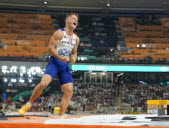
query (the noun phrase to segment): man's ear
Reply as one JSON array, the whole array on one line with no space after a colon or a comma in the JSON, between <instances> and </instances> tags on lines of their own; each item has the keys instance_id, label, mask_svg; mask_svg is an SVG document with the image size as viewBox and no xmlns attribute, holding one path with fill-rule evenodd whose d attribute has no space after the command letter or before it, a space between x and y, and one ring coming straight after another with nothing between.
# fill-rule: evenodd
<instances>
[{"instance_id":1,"label":"man's ear","mask_svg":"<svg viewBox=\"0 0 169 128\"><path fill-rule=\"evenodd\" d=\"M68 21L68 19L65 19L66 24Z\"/></svg>"}]
</instances>

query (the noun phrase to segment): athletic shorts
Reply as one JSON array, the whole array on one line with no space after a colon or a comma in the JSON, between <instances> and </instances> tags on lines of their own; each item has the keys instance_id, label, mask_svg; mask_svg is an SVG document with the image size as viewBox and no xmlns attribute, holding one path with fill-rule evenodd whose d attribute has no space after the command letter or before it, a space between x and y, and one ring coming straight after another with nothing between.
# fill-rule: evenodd
<instances>
[{"instance_id":1,"label":"athletic shorts","mask_svg":"<svg viewBox=\"0 0 169 128\"><path fill-rule=\"evenodd\" d=\"M60 84L61 85L69 83L73 83L72 74L71 76L70 70L68 66L68 62L65 63L52 56L51 56L48 64L45 70L44 74L47 74L51 76L52 78L52 79L56 77L56 74L59 78Z\"/></svg>"}]
</instances>

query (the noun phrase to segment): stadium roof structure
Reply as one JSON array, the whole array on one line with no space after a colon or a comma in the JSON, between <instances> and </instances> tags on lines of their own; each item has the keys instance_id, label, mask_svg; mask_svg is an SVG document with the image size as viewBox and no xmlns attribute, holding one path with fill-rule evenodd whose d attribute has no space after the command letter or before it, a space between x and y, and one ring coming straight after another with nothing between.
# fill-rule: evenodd
<instances>
[{"instance_id":1,"label":"stadium roof structure","mask_svg":"<svg viewBox=\"0 0 169 128\"><path fill-rule=\"evenodd\" d=\"M46 8L50 10L54 10L73 11L97 11L104 11L106 10L111 12L116 11L132 11L130 12L139 11L146 11L160 12L169 12L169 0L26 0L28 1L22 0L0 0L0 7L3 8L15 8L34 9L42 9Z\"/></svg>"}]
</instances>

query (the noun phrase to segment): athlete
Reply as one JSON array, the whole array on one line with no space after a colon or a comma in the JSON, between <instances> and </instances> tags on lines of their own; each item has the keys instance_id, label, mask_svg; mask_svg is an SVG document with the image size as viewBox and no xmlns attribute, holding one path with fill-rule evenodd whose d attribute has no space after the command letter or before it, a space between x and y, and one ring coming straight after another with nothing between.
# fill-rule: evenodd
<instances>
[{"instance_id":1,"label":"athlete","mask_svg":"<svg viewBox=\"0 0 169 128\"><path fill-rule=\"evenodd\" d=\"M40 82L34 89L34 90L29 100L18 112L21 116L22 115L30 109L32 104L41 94L44 88L46 88L52 80L56 75L59 77L60 85L63 92L63 96L61 101L60 104L60 110L59 117L64 119L64 115L67 108L70 100L73 94L73 83L72 76L69 69L68 65L68 61L72 64L76 62L77 56L77 50L79 43L80 40L78 36L73 32L77 26L79 17L77 13L70 13L66 14L65 21L65 27L54 32L53 36L51 38L48 46L48 50L51 54L51 57Z\"/></svg>"}]
</instances>

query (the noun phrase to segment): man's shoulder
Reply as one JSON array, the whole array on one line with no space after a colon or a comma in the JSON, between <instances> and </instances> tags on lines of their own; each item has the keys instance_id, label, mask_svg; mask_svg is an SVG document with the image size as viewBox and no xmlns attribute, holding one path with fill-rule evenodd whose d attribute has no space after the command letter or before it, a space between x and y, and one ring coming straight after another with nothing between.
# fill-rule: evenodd
<instances>
[{"instance_id":1,"label":"man's shoulder","mask_svg":"<svg viewBox=\"0 0 169 128\"><path fill-rule=\"evenodd\" d=\"M64 34L62 30L58 29L60 30L56 30L53 35L54 37L58 38L62 38Z\"/></svg>"},{"instance_id":2,"label":"man's shoulder","mask_svg":"<svg viewBox=\"0 0 169 128\"><path fill-rule=\"evenodd\" d=\"M79 42L80 42L80 38L76 35L76 41Z\"/></svg>"},{"instance_id":3,"label":"man's shoulder","mask_svg":"<svg viewBox=\"0 0 169 128\"><path fill-rule=\"evenodd\" d=\"M55 33L58 34L63 34L63 31L61 29L57 29L59 30L54 31L54 35Z\"/></svg>"}]
</instances>

